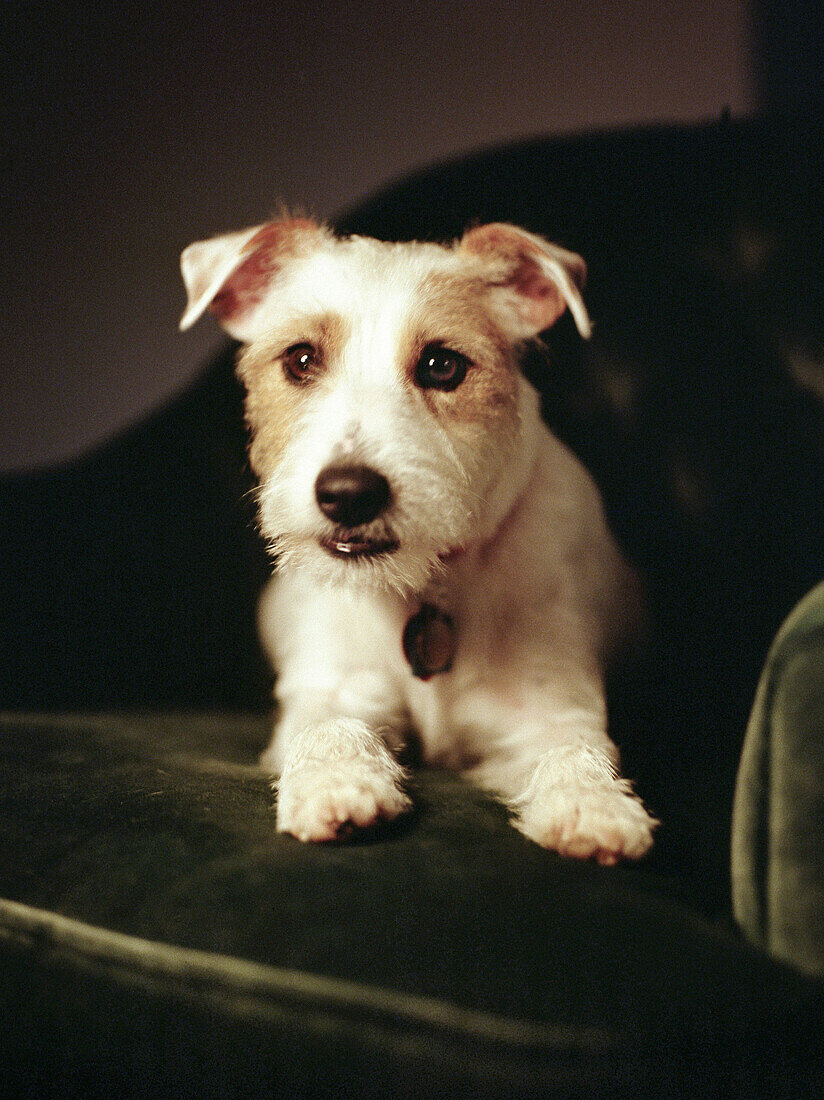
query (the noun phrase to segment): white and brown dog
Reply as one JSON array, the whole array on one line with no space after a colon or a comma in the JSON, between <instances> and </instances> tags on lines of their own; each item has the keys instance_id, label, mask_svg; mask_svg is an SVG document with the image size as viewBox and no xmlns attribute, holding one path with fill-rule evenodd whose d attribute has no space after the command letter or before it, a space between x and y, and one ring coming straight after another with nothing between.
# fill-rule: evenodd
<instances>
[{"instance_id":1,"label":"white and brown dog","mask_svg":"<svg viewBox=\"0 0 824 1100\"><path fill-rule=\"evenodd\" d=\"M618 751L607 734L604 664L639 616L638 584L608 532L598 491L584 468L541 422L538 395L519 371L518 350L569 308L582 335L589 335L589 318L580 294L586 268L581 258L511 225L489 224L470 230L453 246L338 237L310 220L287 218L188 246L181 259L189 301L180 325L186 329L208 308L244 346L237 368L246 388L251 464L259 478L259 523L277 558L277 571L260 604L261 633L277 670L278 719L272 744L261 759L277 780L277 828L304 840L329 840L398 816L411 805L396 754L412 729L419 737L425 760L452 767L505 800L524 835L563 854L611 863L647 852L655 823L618 770Z\"/></svg>"}]
</instances>

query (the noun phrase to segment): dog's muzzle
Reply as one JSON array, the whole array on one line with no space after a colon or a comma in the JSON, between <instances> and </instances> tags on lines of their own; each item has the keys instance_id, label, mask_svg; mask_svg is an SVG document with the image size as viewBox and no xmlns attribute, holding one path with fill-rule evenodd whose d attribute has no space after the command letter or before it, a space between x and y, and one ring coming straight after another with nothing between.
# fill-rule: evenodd
<instances>
[{"instance_id":1,"label":"dog's muzzle","mask_svg":"<svg viewBox=\"0 0 824 1100\"><path fill-rule=\"evenodd\" d=\"M368 466L335 464L322 470L315 482L315 495L318 506L323 515L337 526L334 537L321 539L323 547L335 556L353 558L389 553L397 549L397 540L386 537L372 537L362 530L383 515L391 504L392 496L388 480L381 474Z\"/></svg>"}]
</instances>

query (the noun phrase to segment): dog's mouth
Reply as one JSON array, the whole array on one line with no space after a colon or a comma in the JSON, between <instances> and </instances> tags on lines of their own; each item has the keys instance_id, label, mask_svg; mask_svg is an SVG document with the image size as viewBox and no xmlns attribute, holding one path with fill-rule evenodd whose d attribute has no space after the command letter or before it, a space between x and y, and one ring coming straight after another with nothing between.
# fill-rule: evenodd
<instances>
[{"instance_id":1,"label":"dog's mouth","mask_svg":"<svg viewBox=\"0 0 824 1100\"><path fill-rule=\"evenodd\" d=\"M351 535L321 538L320 545L334 557L351 560L370 558L391 554L399 548L399 542L393 538L367 538L363 536Z\"/></svg>"}]
</instances>

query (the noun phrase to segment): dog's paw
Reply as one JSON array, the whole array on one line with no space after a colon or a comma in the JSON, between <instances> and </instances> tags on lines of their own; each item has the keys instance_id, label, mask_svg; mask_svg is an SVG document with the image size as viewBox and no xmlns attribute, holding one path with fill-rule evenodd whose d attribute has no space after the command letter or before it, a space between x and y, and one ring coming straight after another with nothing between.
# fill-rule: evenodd
<instances>
[{"instance_id":1,"label":"dog's paw","mask_svg":"<svg viewBox=\"0 0 824 1100\"><path fill-rule=\"evenodd\" d=\"M528 838L567 857L596 860L603 865L614 865L621 859L639 859L649 851L653 842L653 831L658 824L634 793L628 780L618 777L608 758L596 750L585 748L574 752L565 750L559 754L547 754L524 795L515 803L516 815L513 824Z\"/></svg>"},{"instance_id":2,"label":"dog's paw","mask_svg":"<svg viewBox=\"0 0 824 1100\"><path fill-rule=\"evenodd\" d=\"M623 858L638 859L645 855L652 845L654 828L657 823L649 814L636 796L612 788L584 789L560 785L520 808L514 823L519 830L530 839L565 856L583 859L593 858L603 865L613 865Z\"/></svg>"},{"instance_id":3,"label":"dog's paw","mask_svg":"<svg viewBox=\"0 0 824 1100\"><path fill-rule=\"evenodd\" d=\"M284 771L277 785L277 831L288 833L303 841L326 841L342 839L359 829L364 829L395 818L410 808L412 802L402 788L403 770L377 738L366 738L361 730L346 729L346 738L331 737L322 756L314 751L324 740L317 737L309 752L301 755ZM341 732L343 724L338 722L335 734Z\"/></svg>"},{"instance_id":4,"label":"dog's paw","mask_svg":"<svg viewBox=\"0 0 824 1100\"><path fill-rule=\"evenodd\" d=\"M365 829L380 822L394 819L410 807L410 799L400 788L393 775L374 760L350 759L352 760L306 761L280 780L277 796L277 830L291 834L303 841L326 841L344 838L357 829Z\"/></svg>"}]
</instances>

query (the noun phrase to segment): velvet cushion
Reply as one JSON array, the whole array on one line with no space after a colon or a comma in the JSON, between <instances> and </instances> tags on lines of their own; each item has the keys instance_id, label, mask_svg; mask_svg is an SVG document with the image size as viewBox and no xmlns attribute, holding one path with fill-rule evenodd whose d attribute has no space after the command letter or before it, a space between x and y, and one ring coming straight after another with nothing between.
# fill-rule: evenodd
<instances>
[{"instance_id":1,"label":"velvet cushion","mask_svg":"<svg viewBox=\"0 0 824 1100\"><path fill-rule=\"evenodd\" d=\"M114 1090L169 1095L299 1094L374 1095L664 1095L701 1088L701 1094L806 1095L816 1081L822 1038L821 990L681 904L654 864L610 869L563 860L523 839L508 823L503 808L444 772L414 775L415 812L392 827L354 844L311 846L274 834L273 797L254 759L266 736L265 718L120 714L116 717L5 716L0 731L0 926L4 1080L35 1094L112 1095Z\"/></svg>"},{"instance_id":2,"label":"velvet cushion","mask_svg":"<svg viewBox=\"0 0 824 1100\"><path fill-rule=\"evenodd\" d=\"M732 875L735 915L755 943L811 973L824 976L824 584L819 585L800 603L781 629L770 652L749 723L737 785L733 821Z\"/></svg>"}]
</instances>

